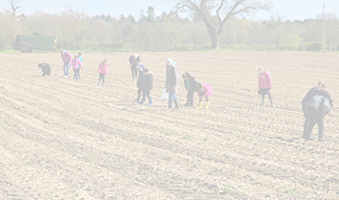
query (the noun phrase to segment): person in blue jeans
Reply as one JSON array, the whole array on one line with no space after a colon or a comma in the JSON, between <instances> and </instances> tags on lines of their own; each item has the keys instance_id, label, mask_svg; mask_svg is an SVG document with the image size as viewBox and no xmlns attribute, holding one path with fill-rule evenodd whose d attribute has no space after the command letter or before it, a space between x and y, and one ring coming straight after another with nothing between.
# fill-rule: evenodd
<instances>
[{"instance_id":1,"label":"person in blue jeans","mask_svg":"<svg viewBox=\"0 0 339 200\"><path fill-rule=\"evenodd\" d=\"M61 55L64 65L63 63L63 67L64 77L67 78L68 78L69 73L69 69L70 63L72 59L72 58L71 54L64 49L64 50L61 51Z\"/></svg>"},{"instance_id":2,"label":"person in blue jeans","mask_svg":"<svg viewBox=\"0 0 339 200\"><path fill-rule=\"evenodd\" d=\"M169 93L168 108L170 111L172 108L172 103L173 101L175 105L175 109L179 110L179 105L178 100L176 96L176 92L178 89L180 78L178 69L175 62L170 58L169 57L166 61L166 84L165 82L166 91Z\"/></svg>"},{"instance_id":3,"label":"person in blue jeans","mask_svg":"<svg viewBox=\"0 0 339 200\"><path fill-rule=\"evenodd\" d=\"M187 96L187 103L183 106L193 107L194 97L193 97L195 92L197 91L197 82L193 76L192 76L187 72L185 72L182 76L182 77L184 80L185 89L188 91Z\"/></svg>"}]
</instances>

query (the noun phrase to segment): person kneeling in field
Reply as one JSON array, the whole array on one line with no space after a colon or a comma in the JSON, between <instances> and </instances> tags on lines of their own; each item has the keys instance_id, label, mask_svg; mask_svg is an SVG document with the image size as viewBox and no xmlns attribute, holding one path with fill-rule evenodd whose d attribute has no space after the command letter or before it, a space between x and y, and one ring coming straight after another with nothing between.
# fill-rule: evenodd
<instances>
[{"instance_id":1,"label":"person kneeling in field","mask_svg":"<svg viewBox=\"0 0 339 200\"><path fill-rule=\"evenodd\" d=\"M304 113L306 116L303 138L307 140L314 140L312 133L313 128L316 123L318 124L318 133L319 131L318 140L319 142L327 141L324 137L324 124L323 120L324 116L330 112L332 108L332 101L331 96L328 91L325 90L326 85L324 82L320 81L318 84L316 91L315 92L313 87L309 92L308 92L304 98L303 103L304 101L303 108L307 107L305 111L304 109Z\"/></svg>"},{"instance_id":2,"label":"person kneeling in field","mask_svg":"<svg viewBox=\"0 0 339 200\"><path fill-rule=\"evenodd\" d=\"M42 76L46 76L46 75L50 76L51 72L51 68L49 64L45 63L42 63L38 64L38 67L41 68L42 72L43 72Z\"/></svg>"},{"instance_id":3,"label":"person kneeling in field","mask_svg":"<svg viewBox=\"0 0 339 200\"><path fill-rule=\"evenodd\" d=\"M153 105L153 101L151 97L150 96L150 92L153 88L153 72L148 70L146 67L144 70L143 68L143 72L145 76L144 81L142 92L143 92L143 96L140 103L139 101L140 106L141 105L145 102L147 96L149 102L148 106L152 106Z\"/></svg>"},{"instance_id":4,"label":"person kneeling in field","mask_svg":"<svg viewBox=\"0 0 339 200\"><path fill-rule=\"evenodd\" d=\"M199 107L196 109L202 109L203 107L202 99L204 96L206 100L206 104L204 108L204 109L208 109L209 107L209 96L213 95L212 94L212 89L208 84L204 83L197 83L197 87L198 89L197 94L199 98Z\"/></svg>"},{"instance_id":5,"label":"person kneeling in field","mask_svg":"<svg viewBox=\"0 0 339 200\"><path fill-rule=\"evenodd\" d=\"M100 81L103 80L102 82L102 86L105 86L105 75L107 75L108 67L109 64L106 58L105 60L104 60L100 63L98 68L99 76L99 80L98 84L100 87Z\"/></svg>"},{"instance_id":6,"label":"person kneeling in field","mask_svg":"<svg viewBox=\"0 0 339 200\"><path fill-rule=\"evenodd\" d=\"M272 80L270 75L267 70L264 69L260 67L259 69L258 67L258 77L259 87L258 94L262 95L262 106L260 107L264 107L265 101L265 95L268 95L269 99L271 103L271 107L273 108L274 106L271 94L270 95L270 90L272 87Z\"/></svg>"},{"instance_id":7,"label":"person kneeling in field","mask_svg":"<svg viewBox=\"0 0 339 200\"><path fill-rule=\"evenodd\" d=\"M185 72L182 76L182 77L184 80L185 87L188 92L187 95L187 103L183 106L193 107L194 94L197 90L197 83L194 77L192 76L187 72Z\"/></svg>"}]
</instances>

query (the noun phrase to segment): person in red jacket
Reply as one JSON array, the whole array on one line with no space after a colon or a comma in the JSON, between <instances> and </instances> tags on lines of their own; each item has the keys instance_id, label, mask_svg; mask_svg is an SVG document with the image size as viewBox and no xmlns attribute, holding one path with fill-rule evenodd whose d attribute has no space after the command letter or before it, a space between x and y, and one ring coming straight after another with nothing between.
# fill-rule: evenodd
<instances>
[{"instance_id":1,"label":"person in red jacket","mask_svg":"<svg viewBox=\"0 0 339 200\"><path fill-rule=\"evenodd\" d=\"M70 63L72 59L72 58L71 54L64 49L61 52L61 56L64 64L63 67L64 77L67 78L68 78L69 73L69 69Z\"/></svg>"},{"instance_id":2,"label":"person in red jacket","mask_svg":"<svg viewBox=\"0 0 339 200\"><path fill-rule=\"evenodd\" d=\"M109 64L108 63L107 59L104 60L100 63L98 68L99 76L99 80L98 85L100 85L100 81L103 80L102 82L102 86L105 86L105 75L107 75L108 67Z\"/></svg>"},{"instance_id":3,"label":"person in red jacket","mask_svg":"<svg viewBox=\"0 0 339 200\"><path fill-rule=\"evenodd\" d=\"M264 107L265 101L265 95L268 95L269 99L271 103L271 107L275 107L274 106L271 94L270 95L270 90L272 87L272 80L270 75L267 70L264 69L260 67L259 69L258 67L258 75L259 89L258 94L262 95L262 107Z\"/></svg>"}]
</instances>

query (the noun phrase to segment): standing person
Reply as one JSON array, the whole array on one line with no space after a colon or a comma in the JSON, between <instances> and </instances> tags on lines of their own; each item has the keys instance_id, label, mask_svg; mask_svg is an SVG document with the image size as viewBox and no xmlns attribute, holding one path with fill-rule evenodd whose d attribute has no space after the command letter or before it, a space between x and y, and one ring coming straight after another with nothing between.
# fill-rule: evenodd
<instances>
[{"instance_id":1,"label":"standing person","mask_svg":"<svg viewBox=\"0 0 339 200\"><path fill-rule=\"evenodd\" d=\"M182 77L184 80L184 84L187 91L188 91L187 96L187 103L183 106L193 107L194 93L196 90L197 92L197 83L194 77L192 76L187 72L185 72L182 76Z\"/></svg>"},{"instance_id":2,"label":"standing person","mask_svg":"<svg viewBox=\"0 0 339 200\"><path fill-rule=\"evenodd\" d=\"M74 72L74 75L73 80L77 81L77 80L79 76L79 70L82 66L82 64L78 58L78 56L74 56L73 60L71 61L70 68L72 68Z\"/></svg>"},{"instance_id":3,"label":"standing person","mask_svg":"<svg viewBox=\"0 0 339 200\"><path fill-rule=\"evenodd\" d=\"M206 103L205 107L204 108L204 109L208 109L209 107L209 96L213 95L212 94L212 89L208 84L204 83L197 83L197 87L198 89L197 94L199 98L199 107L196 109L202 109L203 107L202 98L205 97Z\"/></svg>"},{"instance_id":4,"label":"standing person","mask_svg":"<svg viewBox=\"0 0 339 200\"><path fill-rule=\"evenodd\" d=\"M135 53L136 54L134 54L129 57L129 61L131 69L133 82L134 82L137 77L138 72L137 71L136 67L139 65L140 59L139 55Z\"/></svg>"},{"instance_id":5,"label":"standing person","mask_svg":"<svg viewBox=\"0 0 339 200\"><path fill-rule=\"evenodd\" d=\"M258 67L258 75L259 89L258 94L261 94L262 96L262 106L260 107L264 107L265 101L265 95L268 95L269 99L271 103L271 107L275 107L274 106L271 94L270 95L270 90L272 87L272 80L270 75L267 70L264 69L260 67L259 69Z\"/></svg>"},{"instance_id":6,"label":"standing person","mask_svg":"<svg viewBox=\"0 0 339 200\"><path fill-rule=\"evenodd\" d=\"M145 68L145 66L141 64L142 65L137 66L137 70L139 71L139 75L137 81L137 89L138 87L137 94L137 99L134 99L139 103L140 103L141 93L144 87L145 83L145 73L144 75L143 71Z\"/></svg>"},{"instance_id":7,"label":"standing person","mask_svg":"<svg viewBox=\"0 0 339 200\"><path fill-rule=\"evenodd\" d=\"M151 106L153 105L153 101L151 97L150 96L150 92L153 88L153 72L148 70L146 67L141 73L144 73L145 77L144 82L143 92L143 96L140 103L138 104L142 105L145 101L147 96L149 103L147 106Z\"/></svg>"},{"instance_id":8,"label":"standing person","mask_svg":"<svg viewBox=\"0 0 339 200\"><path fill-rule=\"evenodd\" d=\"M100 63L98 68L99 76L99 80L98 84L100 87L100 82L102 79L102 86L105 86L105 75L107 75L108 70L108 66L109 64L106 58L105 60L104 60Z\"/></svg>"},{"instance_id":9,"label":"standing person","mask_svg":"<svg viewBox=\"0 0 339 200\"><path fill-rule=\"evenodd\" d=\"M82 65L83 59L82 54L80 51L78 54L78 58ZM79 69L78 74L78 79L82 78L80 76L80 68L81 68L79 64L79 68L78 66Z\"/></svg>"},{"instance_id":10,"label":"standing person","mask_svg":"<svg viewBox=\"0 0 339 200\"><path fill-rule=\"evenodd\" d=\"M179 75L179 71L176 65L176 62L175 62L170 58L169 57L166 61L167 65L166 66L166 81L165 85L166 87L166 91L169 93L168 108L170 111L172 108L172 103L173 101L175 105L175 109L177 109L178 111L179 107L178 100L176 96L176 92L178 89L180 79Z\"/></svg>"},{"instance_id":11,"label":"standing person","mask_svg":"<svg viewBox=\"0 0 339 200\"><path fill-rule=\"evenodd\" d=\"M307 102L306 107L306 123L305 121L306 126L304 135L303 135L305 139L310 140L314 140L313 136L312 135L312 131L315 124L318 124L318 141L320 142L324 142L328 141L324 138L324 122L323 120L324 116L330 112L332 108L332 101L331 96L328 91L325 90L326 86L327 85L323 82L321 80L318 84L316 94Z\"/></svg>"},{"instance_id":12,"label":"standing person","mask_svg":"<svg viewBox=\"0 0 339 200\"><path fill-rule=\"evenodd\" d=\"M72 58L71 54L64 49L61 51L61 55L64 65L63 63L63 67L64 77L67 78L68 78L69 72L69 66L72 59Z\"/></svg>"}]
</instances>

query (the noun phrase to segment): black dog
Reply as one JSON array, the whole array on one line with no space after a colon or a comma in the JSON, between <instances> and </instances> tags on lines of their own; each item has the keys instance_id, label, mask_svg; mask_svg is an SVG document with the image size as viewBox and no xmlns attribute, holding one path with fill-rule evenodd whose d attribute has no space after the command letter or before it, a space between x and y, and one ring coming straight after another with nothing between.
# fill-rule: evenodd
<instances>
[{"instance_id":1,"label":"black dog","mask_svg":"<svg viewBox=\"0 0 339 200\"><path fill-rule=\"evenodd\" d=\"M41 68L42 72L43 72L42 76L48 75L49 77L51 73L51 68L49 64L43 63L41 63L37 65L39 66L37 67Z\"/></svg>"}]
</instances>

